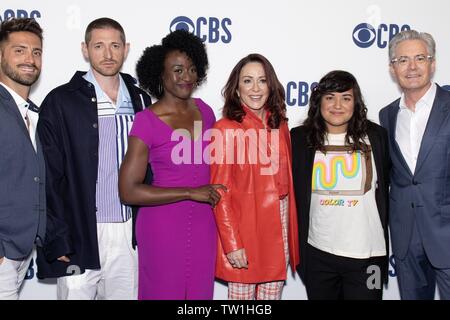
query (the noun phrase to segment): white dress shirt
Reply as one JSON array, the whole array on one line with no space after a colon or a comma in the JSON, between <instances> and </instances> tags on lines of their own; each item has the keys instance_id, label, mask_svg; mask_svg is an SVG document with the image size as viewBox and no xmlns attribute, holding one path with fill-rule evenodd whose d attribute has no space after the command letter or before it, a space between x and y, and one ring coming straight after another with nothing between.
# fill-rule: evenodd
<instances>
[{"instance_id":1,"label":"white dress shirt","mask_svg":"<svg viewBox=\"0 0 450 320\"><path fill-rule=\"evenodd\" d=\"M433 83L423 97L416 103L414 112L407 107L405 103L405 96L402 94L399 105L400 109L397 116L397 120L395 136L396 141L398 144L402 154L412 173L414 174L421 143L436 94L436 84Z\"/></svg>"},{"instance_id":2,"label":"white dress shirt","mask_svg":"<svg viewBox=\"0 0 450 320\"><path fill-rule=\"evenodd\" d=\"M18 108L26 127L28 128L29 133L32 144L35 151L36 151L36 131L39 114L29 109L30 104L19 95L12 89L5 84L0 81L0 85L1 85L10 93L14 100ZM27 121L27 117L29 121L29 127Z\"/></svg>"}]
</instances>

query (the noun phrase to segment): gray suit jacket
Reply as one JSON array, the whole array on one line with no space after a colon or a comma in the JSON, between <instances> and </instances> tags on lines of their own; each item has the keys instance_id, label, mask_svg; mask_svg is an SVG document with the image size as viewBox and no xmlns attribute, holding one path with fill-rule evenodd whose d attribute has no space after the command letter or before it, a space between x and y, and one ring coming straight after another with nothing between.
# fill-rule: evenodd
<instances>
[{"instance_id":1,"label":"gray suit jacket","mask_svg":"<svg viewBox=\"0 0 450 320\"><path fill-rule=\"evenodd\" d=\"M13 98L4 87L0 84L0 256L18 260L28 256L31 252L36 239L44 239L46 219L45 188L45 163L40 142L36 136L37 152L33 148L25 123Z\"/></svg>"},{"instance_id":2,"label":"gray suit jacket","mask_svg":"<svg viewBox=\"0 0 450 320\"><path fill-rule=\"evenodd\" d=\"M450 268L450 130L450 92L446 91L438 86L435 98L419 151L415 172L411 172L405 160L395 139L396 124L400 98L380 111L380 124L387 129L389 136L390 153L392 160L390 199L390 228L393 252L396 258L404 259L407 253L414 223L416 223L422 239L425 251L431 263L438 268Z\"/></svg>"}]
</instances>

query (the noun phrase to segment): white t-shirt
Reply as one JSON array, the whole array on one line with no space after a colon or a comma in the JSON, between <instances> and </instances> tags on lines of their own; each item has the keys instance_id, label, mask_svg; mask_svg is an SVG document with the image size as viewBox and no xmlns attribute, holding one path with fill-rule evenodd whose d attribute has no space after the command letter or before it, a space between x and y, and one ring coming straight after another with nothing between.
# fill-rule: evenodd
<instances>
[{"instance_id":1,"label":"white t-shirt","mask_svg":"<svg viewBox=\"0 0 450 320\"><path fill-rule=\"evenodd\" d=\"M361 152L355 152L349 153L350 147L345 147L345 133L343 134L328 134L325 143L327 150L326 154L317 151L314 159L310 213L310 221L308 243L318 249L335 255L359 259L386 255L384 234L375 199L375 191L377 184L377 174L372 151L368 152L371 156L366 158ZM369 144L367 137L365 142Z\"/></svg>"}]
</instances>

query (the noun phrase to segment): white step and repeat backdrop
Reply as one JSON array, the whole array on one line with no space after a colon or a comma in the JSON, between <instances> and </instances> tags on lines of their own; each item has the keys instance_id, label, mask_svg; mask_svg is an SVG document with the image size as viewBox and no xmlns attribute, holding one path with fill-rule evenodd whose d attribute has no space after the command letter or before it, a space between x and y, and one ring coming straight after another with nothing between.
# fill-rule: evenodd
<instances>
[{"instance_id":1,"label":"white step and repeat backdrop","mask_svg":"<svg viewBox=\"0 0 450 320\"><path fill-rule=\"evenodd\" d=\"M359 81L369 109L369 118L378 122L378 111L399 96L399 92L388 71L387 45L390 38L400 30L415 29L432 33L437 43L437 69L434 80L441 85L450 85L450 59L449 24L450 0L430 0L426 2L415 0L329 0L315 1L293 0L237 0L219 1L197 0L192 1L92 0L2 0L0 6L0 19L11 17L35 17L44 29L44 57L42 74L30 97L39 104L51 89L68 81L76 70L86 70L88 65L82 56L80 46L87 24L95 18L106 16L118 20L124 28L132 48L122 71L134 74L135 64L145 47L158 43L169 31L182 26L187 27L205 41L210 59L210 66L207 81L195 94L211 105L219 119L223 102L220 92L232 68L240 58L254 51L269 57L286 89L288 112L291 127L299 125L306 115L310 88L327 72L334 69L342 69L353 73ZM37 281L34 263L30 269L21 295L21 299L55 299L55 284ZM298 277L290 274L283 295L283 299L306 299L305 289ZM389 288L384 293L384 299L399 299L394 269L391 263ZM216 282L214 299L226 299L226 286Z\"/></svg>"}]
</instances>

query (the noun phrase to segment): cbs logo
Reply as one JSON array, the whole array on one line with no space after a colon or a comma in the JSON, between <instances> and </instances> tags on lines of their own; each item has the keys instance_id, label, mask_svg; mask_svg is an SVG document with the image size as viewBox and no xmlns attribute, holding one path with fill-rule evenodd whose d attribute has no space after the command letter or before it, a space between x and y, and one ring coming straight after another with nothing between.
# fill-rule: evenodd
<instances>
[{"instance_id":1,"label":"cbs logo","mask_svg":"<svg viewBox=\"0 0 450 320\"><path fill-rule=\"evenodd\" d=\"M308 82L301 81L295 82L297 81L291 81L287 83L285 93L286 91L286 104L289 106L296 106L303 107L308 106L310 93L318 84L317 82L313 82L309 84Z\"/></svg>"},{"instance_id":2,"label":"cbs logo","mask_svg":"<svg viewBox=\"0 0 450 320\"><path fill-rule=\"evenodd\" d=\"M365 23L361 23L356 26L353 31L352 35L353 41L358 47L363 48L367 48L371 46L376 42L376 45L380 48L385 48L390 40L398 33L402 31L411 29L409 25L404 25L400 26L396 24L380 24L376 30L372 25Z\"/></svg>"},{"instance_id":3,"label":"cbs logo","mask_svg":"<svg viewBox=\"0 0 450 320\"><path fill-rule=\"evenodd\" d=\"M174 18L170 25L170 31L174 31L176 30L183 29L193 33L201 39L202 41L210 43L216 43L220 42L225 43L230 43L232 39L232 35L229 28L232 23L230 18L225 18L221 19L214 17L199 17L193 21L193 20L185 16L180 16L175 18Z\"/></svg>"},{"instance_id":4,"label":"cbs logo","mask_svg":"<svg viewBox=\"0 0 450 320\"><path fill-rule=\"evenodd\" d=\"M33 10L29 12L25 10L21 9L6 9L3 14L4 15L0 15L0 22L12 18L32 18L36 20L41 17L41 13L37 10Z\"/></svg>"}]
</instances>

